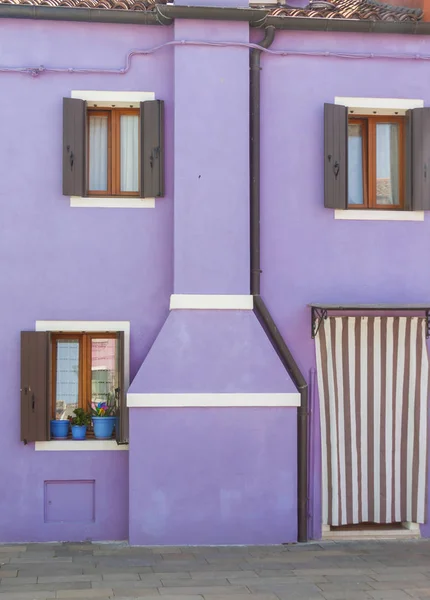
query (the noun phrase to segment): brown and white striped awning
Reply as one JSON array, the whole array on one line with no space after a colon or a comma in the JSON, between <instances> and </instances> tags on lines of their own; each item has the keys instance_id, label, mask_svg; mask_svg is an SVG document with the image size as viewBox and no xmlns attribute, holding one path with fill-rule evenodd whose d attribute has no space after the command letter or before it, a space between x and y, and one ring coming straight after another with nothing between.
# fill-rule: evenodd
<instances>
[{"instance_id":1,"label":"brown and white striped awning","mask_svg":"<svg viewBox=\"0 0 430 600\"><path fill-rule=\"evenodd\" d=\"M426 320L420 317L330 317L322 322L316 340L316 347L321 426L323 523L336 526L364 522L388 523L405 521L423 523L426 517L427 492L427 412L429 369L425 334Z\"/></svg>"}]
</instances>

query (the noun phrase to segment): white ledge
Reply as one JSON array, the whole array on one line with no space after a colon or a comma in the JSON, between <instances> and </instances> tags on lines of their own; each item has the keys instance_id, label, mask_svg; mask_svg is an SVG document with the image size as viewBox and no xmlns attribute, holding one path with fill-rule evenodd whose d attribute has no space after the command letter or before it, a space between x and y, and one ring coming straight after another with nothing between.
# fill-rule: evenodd
<instances>
[{"instance_id":1,"label":"white ledge","mask_svg":"<svg viewBox=\"0 0 430 600\"><path fill-rule=\"evenodd\" d=\"M89 208L155 208L155 198L118 197L101 198L97 197L84 197L72 196L70 199L70 207Z\"/></svg>"},{"instance_id":2,"label":"white ledge","mask_svg":"<svg viewBox=\"0 0 430 600\"><path fill-rule=\"evenodd\" d=\"M347 210L335 209L334 214L334 219L345 220L354 220L377 221L424 221L424 211L403 211L381 210L366 210L356 209L358 210L351 209Z\"/></svg>"},{"instance_id":3,"label":"white ledge","mask_svg":"<svg viewBox=\"0 0 430 600\"><path fill-rule=\"evenodd\" d=\"M293 393L185 393L173 393L169 394L145 393L131 393L127 394L127 407L162 407L164 408L199 407L295 407L300 406L300 394L295 392Z\"/></svg>"},{"instance_id":4,"label":"white ledge","mask_svg":"<svg viewBox=\"0 0 430 600\"><path fill-rule=\"evenodd\" d=\"M179 294L172 294L170 300L170 309L187 309L242 310L253 310L253 295L215 295Z\"/></svg>"},{"instance_id":5,"label":"white ledge","mask_svg":"<svg viewBox=\"0 0 430 600\"><path fill-rule=\"evenodd\" d=\"M124 444L118 445L115 440L52 440L50 441L35 442L35 450L38 451L128 451L128 445Z\"/></svg>"}]
</instances>

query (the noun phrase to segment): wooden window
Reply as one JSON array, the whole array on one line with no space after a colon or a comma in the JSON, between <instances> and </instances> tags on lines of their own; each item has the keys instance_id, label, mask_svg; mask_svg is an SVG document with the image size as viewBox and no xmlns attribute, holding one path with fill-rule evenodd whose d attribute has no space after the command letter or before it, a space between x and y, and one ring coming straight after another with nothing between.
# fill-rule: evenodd
<instances>
[{"instance_id":1,"label":"wooden window","mask_svg":"<svg viewBox=\"0 0 430 600\"><path fill-rule=\"evenodd\" d=\"M122 332L100 333L76 333L22 332L21 337L21 439L26 442L33 441L45 441L49 439L49 420L53 418L58 419L66 419L73 414L73 410L79 407L89 410L90 404L105 401L110 405L115 407L119 422L116 433L116 438L119 443L128 443L128 414L124 384L124 336Z\"/></svg>"},{"instance_id":2,"label":"wooden window","mask_svg":"<svg viewBox=\"0 0 430 600\"><path fill-rule=\"evenodd\" d=\"M96 109L88 108L87 115L87 172L88 196L139 196L140 166L140 145L139 140L140 118L138 109Z\"/></svg>"},{"instance_id":3,"label":"wooden window","mask_svg":"<svg viewBox=\"0 0 430 600\"><path fill-rule=\"evenodd\" d=\"M332 209L368 209L426 211L430 210L430 107L408 109L404 116L394 115L363 115L349 114L346 106L334 104L324 104L324 207Z\"/></svg>"},{"instance_id":4,"label":"wooden window","mask_svg":"<svg viewBox=\"0 0 430 600\"><path fill-rule=\"evenodd\" d=\"M131 197L152 198L164 196L164 102L160 100L142 101L138 107L120 108L90 105L86 101L76 98L63 98L63 195L83 197Z\"/></svg>"},{"instance_id":5,"label":"wooden window","mask_svg":"<svg viewBox=\"0 0 430 600\"><path fill-rule=\"evenodd\" d=\"M357 117L348 118L348 208L399 210L404 208L404 118L396 116L367 116Z\"/></svg>"}]
</instances>

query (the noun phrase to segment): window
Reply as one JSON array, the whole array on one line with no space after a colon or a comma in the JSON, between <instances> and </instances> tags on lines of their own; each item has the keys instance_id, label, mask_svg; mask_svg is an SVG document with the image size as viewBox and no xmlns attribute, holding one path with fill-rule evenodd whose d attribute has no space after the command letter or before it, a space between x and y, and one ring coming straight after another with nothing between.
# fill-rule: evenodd
<instances>
[{"instance_id":1,"label":"window","mask_svg":"<svg viewBox=\"0 0 430 600\"><path fill-rule=\"evenodd\" d=\"M110 405L116 407L116 413L119 418L119 425L115 434L118 443L128 443L128 410L126 404L125 352L124 331L64 332L37 331L21 333L21 438L24 442L37 441L46 441L50 439L50 418L66 419L73 414L74 409L80 407L88 409L90 404L105 401Z\"/></svg>"},{"instance_id":2,"label":"window","mask_svg":"<svg viewBox=\"0 0 430 600\"><path fill-rule=\"evenodd\" d=\"M126 103L121 95L122 101L87 101L80 98L63 98L63 195L92 198L125 198L129 197L152 198L164 196L164 103L159 100L150 100Z\"/></svg>"},{"instance_id":3,"label":"window","mask_svg":"<svg viewBox=\"0 0 430 600\"><path fill-rule=\"evenodd\" d=\"M348 208L402 209L404 204L403 174L404 170L404 118L393 116L350 116L348 120Z\"/></svg>"},{"instance_id":4,"label":"window","mask_svg":"<svg viewBox=\"0 0 430 600\"><path fill-rule=\"evenodd\" d=\"M105 402L110 406L118 407L120 367L119 354L119 337L114 333L83 333L79 334L71 333L51 334L52 362L52 411L51 418L60 419L68 419L76 408L89 409L89 405L100 402Z\"/></svg>"},{"instance_id":5,"label":"window","mask_svg":"<svg viewBox=\"0 0 430 600\"><path fill-rule=\"evenodd\" d=\"M88 196L100 195L107 196L139 196L139 111L135 109L113 109L107 110L87 109L87 143L88 147L87 152L88 157L87 166Z\"/></svg>"},{"instance_id":6,"label":"window","mask_svg":"<svg viewBox=\"0 0 430 600\"><path fill-rule=\"evenodd\" d=\"M418 108L396 111L405 114L381 114L385 111L369 110L362 114L343 105L326 104L324 112L324 149L325 169L324 186L325 206L329 208L342 209L364 209L421 211L430 209L430 161L426 147L430 144L430 108Z\"/></svg>"}]
</instances>

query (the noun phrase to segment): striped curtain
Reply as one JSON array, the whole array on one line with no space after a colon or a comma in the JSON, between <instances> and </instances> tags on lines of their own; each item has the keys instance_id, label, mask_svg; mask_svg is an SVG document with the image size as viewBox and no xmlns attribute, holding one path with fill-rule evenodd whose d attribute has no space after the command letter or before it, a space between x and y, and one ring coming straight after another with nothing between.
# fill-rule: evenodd
<instances>
[{"instance_id":1,"label":"striped curtain","mask_svg":"<svg viewBox=\"0 0 430 600\"><path fill-rule=\"evenodd\" d=\"M322 487L323 523L333 526L365 522L388 523L407 521L425 523L427 499L427 408L429 369L426 344L426 322L424 318L398 317L330 317L322 321L316 340L318 383L320 402L322 452Z\"/></svg>"}]
</instances>

